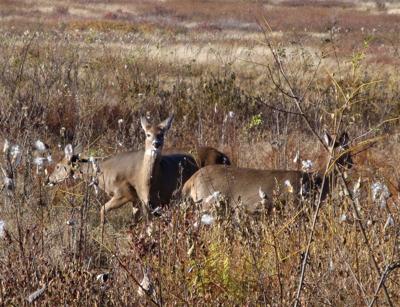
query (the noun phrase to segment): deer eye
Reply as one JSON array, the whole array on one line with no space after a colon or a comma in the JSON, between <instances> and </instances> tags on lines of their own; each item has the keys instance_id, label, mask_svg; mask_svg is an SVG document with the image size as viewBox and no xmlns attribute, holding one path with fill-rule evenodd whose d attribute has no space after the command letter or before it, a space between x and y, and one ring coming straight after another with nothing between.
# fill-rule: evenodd
<instances>
[{"instance_id":1,"label":"deer eye","mask_svg":"<svg viewBox=\"0 0 400 307\"><path fill-rule=\"evenodd\" d=\"M151 136L152 135L148 133L147 132L146 137L150 138Z\"/></svg>"}]
</instances>

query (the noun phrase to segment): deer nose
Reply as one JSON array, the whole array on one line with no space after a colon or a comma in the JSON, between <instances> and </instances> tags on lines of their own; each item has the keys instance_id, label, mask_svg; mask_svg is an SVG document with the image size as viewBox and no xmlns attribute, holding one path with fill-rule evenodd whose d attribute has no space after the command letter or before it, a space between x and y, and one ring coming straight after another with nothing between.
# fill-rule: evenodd
<instances>
[{"instance_id":1,"label":"deer nose","mask_svg":"<svg viewBox=\"0 0 400 307\"><path fill-rule=\"evenodd\" d=\"M163 142L160 140L154 140L153 143L153 147L157 149L162 146Z\"/></svg>"}]
</instances>

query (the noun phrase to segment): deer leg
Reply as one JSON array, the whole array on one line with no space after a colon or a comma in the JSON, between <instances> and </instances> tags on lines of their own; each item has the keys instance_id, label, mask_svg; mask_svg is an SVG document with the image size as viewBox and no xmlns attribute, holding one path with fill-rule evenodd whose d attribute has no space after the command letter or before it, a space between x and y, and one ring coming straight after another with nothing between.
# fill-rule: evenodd
<instances>
[{"instance_id":1,"label":"deer leg","mask_svg":"<svg viewBox=\"0 0 400 307\"><path fill-rule=\"evenodd\" d=\"M103 225L105 221L105 214L109 211L118 208L122 206L128 202L132 200L128 198L123 196L113 196L108 202L102 206L100 214L101 222Z\"/></svg>"},{"instance_id":2,"label":"deer leg","mask_svg":"<svg viewBox=\"0 0 400 307\"><path fill-rule=\"evenodd\" d=\"M138 208L136 204L132 203L132 219L133 223L137 223L138 219L139 221L140 215L141 213L139 208Z\"/></svg>"},{"instance_id":3,"label":"deer leg","mask_svg":"<svg viewBox=\"0 0 400 307\"><path fill-rule=\"evenodd\" d=\"M150 218L150 206L149 202L145 201L142 201L141 204L142 210L142 214L144 219L146 223L148 223Z\"/></svg>"}]
</instances>

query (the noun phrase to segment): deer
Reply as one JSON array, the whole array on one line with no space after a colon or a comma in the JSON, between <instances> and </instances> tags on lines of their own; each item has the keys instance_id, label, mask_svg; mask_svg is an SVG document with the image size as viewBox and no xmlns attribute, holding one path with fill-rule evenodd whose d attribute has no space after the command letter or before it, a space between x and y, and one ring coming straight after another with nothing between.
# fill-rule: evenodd
<instances>
[{"instance_id":1,"label":"deer","mask_svg":"<svg viewBox=\"0 0 400 307\"><path fill-rule=\"evenodd\" d=\"M198 167L201 168L206 166L209 165L221 164L222 165L231 165L230 158L229 160L228 156L214 148L209 146L201 146L196 148L196 152L195 159Z\"/></svg>"},{"instance_id":2,"label":"deer","mask_svg":"<svg viewBox=\"0 0 400 307\"><path fill-rule=\"evenodd\" d=\"M294 195L306 196L316 189L321 191L321 199L324 200L330 191L330 180L322 180L324 175L322 171L311 172L307 172L299 170L267 170L235 167L222 165L210 165L198 170L184 185L182 191L183 198L192 200L196 203L200 203L205 201L213 195L221 195L231 202L238 202L244 205L247 212L252 213L256 213L260 208L260 204L269 208L272 206L272 200L277 191L288 192ZM324 137L325 141L330 148L339 148L344 151L336 161L337 164L343 167L351 168L353 163L349 149L349 136L345 131L337 141L333 142L331 136L326 133Z\"/></svg>"},{"instance_id":3,"label":"deer","mask_svg":"<svg viewBox=\"0 0 400 307\"><path fill-rule=\"evenodd\" d=\"M185 154L162 155L162 150L164 143L164 136L171 126L173 115L156 125L150 124L145 117L141 117L141 126L145 133L145 149L137 151L130 151L116 154L101 161L91 161L80 158L79 154L74 153L73 145L69 144L64 149L64 157L55 167L54 171L49 176L47 182L51 186L73 177L88 180L95 180L95 186L106 192L111 199L102 206L100 214L101 223L105 223L105 214L111 210L119 208L129 202L133 202L139 199L142 204L142 214L147 221L150 209L169 203L175 191L180 189L183 185L198 169L196 162L192 156Z\"/></svg>"},{"instance_id":4,"label":"deer","mask_svg":"<svg viewBox=\"0 0 400 307\"><path fill-rule=\"evenodd\" d=\"M194 149L188 148L179 148L181 149L173 148L167 148L165 151L169 153L178 153L187 152L193 156L199 169L207 165L222 164L227 165L231 165L231 161L227 155L213 147L209 146L204 146L196 145Z\"/></svg>"}]
</instances>

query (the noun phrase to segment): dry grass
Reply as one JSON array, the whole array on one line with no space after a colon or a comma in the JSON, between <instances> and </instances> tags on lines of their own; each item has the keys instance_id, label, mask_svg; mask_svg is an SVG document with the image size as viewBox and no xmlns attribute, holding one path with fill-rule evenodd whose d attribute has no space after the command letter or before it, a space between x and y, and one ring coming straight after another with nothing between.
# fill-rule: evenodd
<instances>
[{"instance_id":1,"label":"dry grass","mask_svg":"<svg viewBox=\"0 0 400 307\"><path fill-rule=\"evenodd\" d=\"M285 42L287 49L292 44L301 44L318 49L325 48L333 41L337 51L334 55L342 57L352 53L363 40L370 40L371 63L376 55L386 54L386 60L379 63L396 64L399 43L397 34L399 30L400 18L398 14L390 14L372 9L360 10L361 4L350 2L343 6L340 2L312 2L303 1L294 3L266 4L254 2L231 1L218 2L190 1L148 1L129 3L115 1L106 3L98 2L83 3L79 2L60 3L53 5L44 1L36 4L30 3L28 7L3 1L0 22L3 29L12 29L14 33L18 31L23 32L27 29L49 30L66 32L71 36L78 36L78 41L108 43L113 41L122 34L131 35L135 40L121 38L123 48L127 42L137 43L137 38L150 46L160 45L169 50L174 49L174 43L183 39L185 47L195 45L200 42L202 47L209 50L207 42L211 40L217 44L213 49L218 50L223 46L246 49L251 41L259 47L264 48L253 39L260 39L261 34L259 23L265 18L275 33L281 37L281 43ZM242 54L236 54L234 58L243 58ZM160 35L164 38L160 43ZM237 38L232 41L233 34Z\"/></svg>"},{"instance_id":2,"label":"dry grass","mask_svg":"<svg viewBox=\"0 0 400 307\"><path fill-rule=\"evenodd\" d=\"M24 305L29 294L45 286L44 292L37 299L37 304L60 305L150 305L150 297L138 296L137 289L146 267L156 292L152 298L159 304L176 305L293 305L299 280L299 271L315 213L314 201L306 200L295 206L290 200L286 204L276 203L276 210L253 217L230 208L210 226L200 224L201 210L178 199L166 207L150 228L142 222L133 223L129 206L109 213L109 222L104 229L99 226L99 210L106 197L95 193L86 183L72 180L53 188L43 186L45 172L34 164L33 144L38 138L49 144L55 161L62 156L62 148L66 143L81 144L87 154L106 156L120 151L142 147L143 141L138 115L148 112L156 119L163 118L173 110L177 117L166 142L168 147L191 148L197 143L214 146L226 152L236 165L259 168L299 168L293 159L299 149L302 159L313 159L315 169L323 169L327 154L298 115L280 111L298 112L291 99L277 88L278 83L287 89L266 45L268 41L274 44L296 94L303 96L302 107L319 136L326 129L333 133L343 110L341 129L351 134L355 165L349 172L347 181L351 191L360 177L362 186L355 196L361 216L361 225L355 217L351 198L346 194L340 181L334 185L331 195L319 212L301 299L302 305L363 305L373 298L380 279L371 261L374 256L382 272L386 266L399 260L398 237L400 175L399 170L399 120L390 120L400 115L400 94L398 70L398 16L375 10L361 10L358 2L331 1L327 2L306 1L262 4L254 1L168 1L164 2L82 1L29 3L32 12L22 8L24 2L0 1L0 146L7 140L21 147L21 162L16 164L4 152L0 156L0 162L7 176L12 176L14 188L2 188L0 196L0 220L5 222L4 232L0 232L0 305ZM385 282L393 304L400 300L398 269L393 269ZM392 195L384 204L373 199L371 185L377 182L386 184ZM267 18L274 31L265 36L256 25L255 11ZM384 306L387 302L381 288L375 305ZM111 273L109 281L101 282L95 277L104 272ZM361 226L365 230L372 252L363 241ZM53 163L45 166L51 172ZM0 185L6 177L1 173Z\"/></svg>"}]
</instances>

